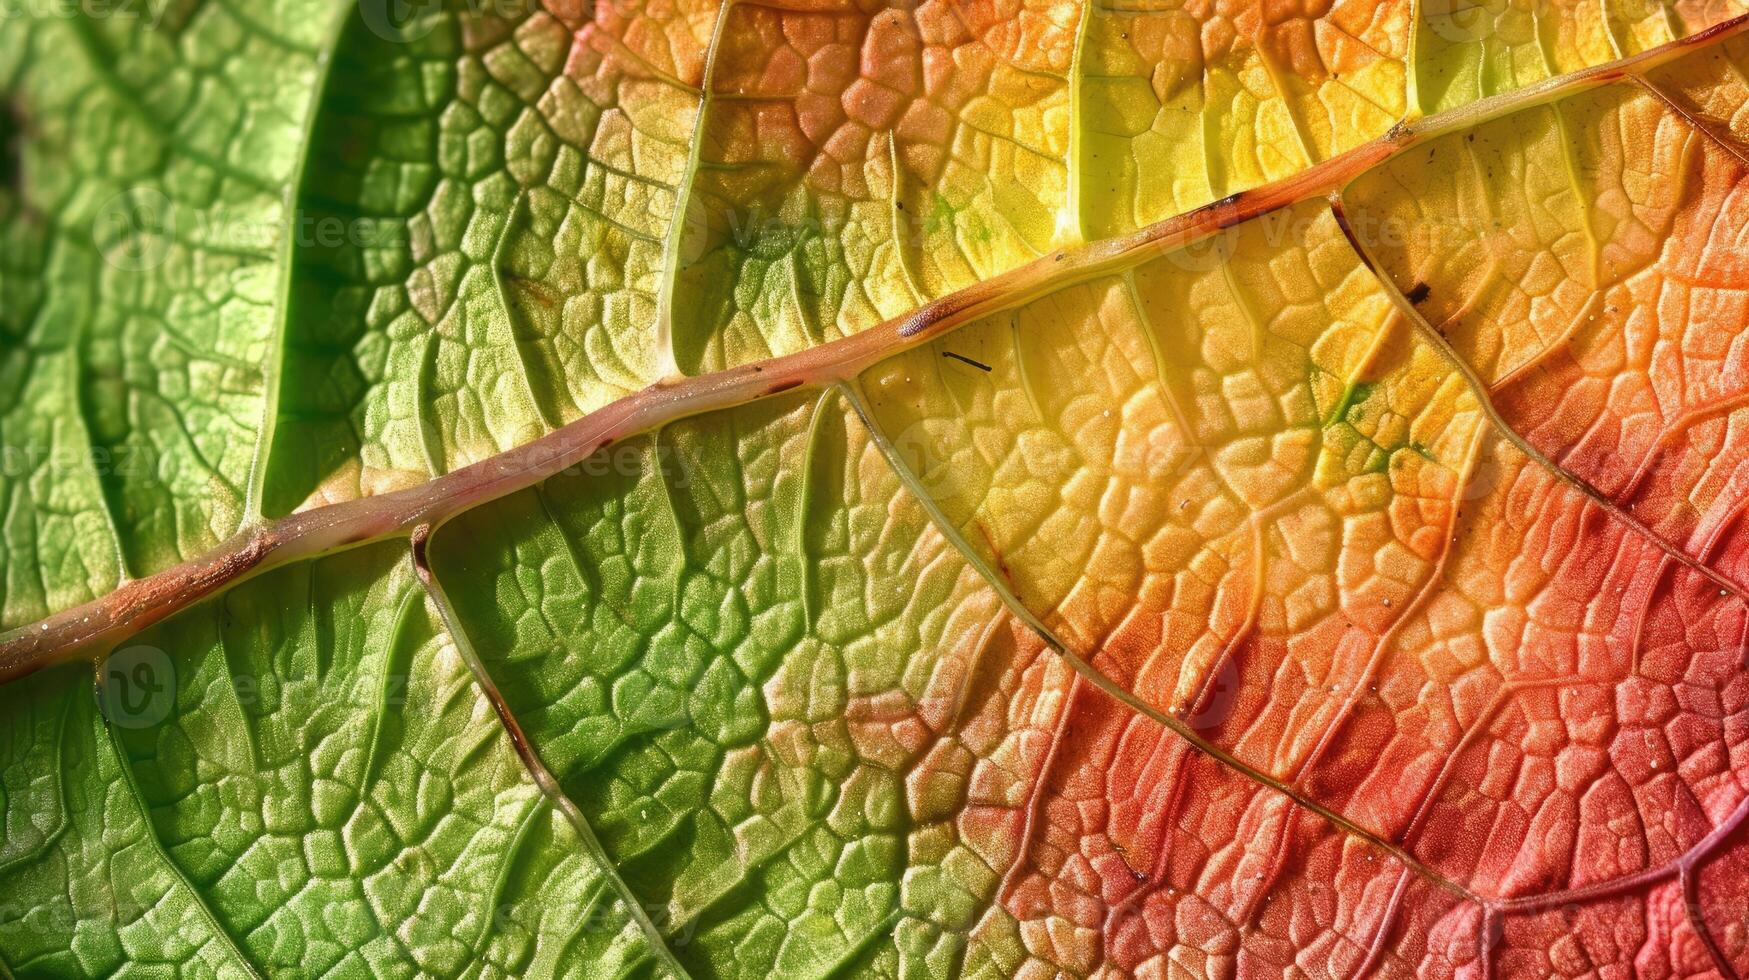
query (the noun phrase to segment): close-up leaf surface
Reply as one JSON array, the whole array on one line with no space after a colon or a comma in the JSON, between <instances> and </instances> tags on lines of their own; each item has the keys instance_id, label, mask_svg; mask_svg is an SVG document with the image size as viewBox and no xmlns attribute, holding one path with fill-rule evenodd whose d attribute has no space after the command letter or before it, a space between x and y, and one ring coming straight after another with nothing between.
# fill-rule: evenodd
<instances>
[{"instance_id":1,"label":"close-up leaf surface","mask_svg":"<svg viewBox=\"0 0 1749 980\"><path fill-rule=\"evenodd\" d=\"M279 0L29 5L0 13L0 702L0 976L1011 977L1744 977L1749 967L1749 27L1736 0L1333 0L1305 5L1206 0Z\"/></svg>"}]
</instances>

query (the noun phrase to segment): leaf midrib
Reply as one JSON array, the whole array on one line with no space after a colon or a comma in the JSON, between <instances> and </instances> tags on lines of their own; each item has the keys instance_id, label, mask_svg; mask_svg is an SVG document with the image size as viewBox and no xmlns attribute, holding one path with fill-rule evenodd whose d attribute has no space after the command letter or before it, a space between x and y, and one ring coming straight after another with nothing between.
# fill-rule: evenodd
<instances>
[{"instance_id":1,"label":"leaf midrib","mask_svg":"<svg viewBox=\"0 0 1749 980\"><path fill-rule=\"evenodd\" d=\"M1430 140L1620 80L1749 30L1749 15L1741 15L1705 30L1614 62L1563 75L1433 115L1405 119L1383 135L1286 178L1240 192L1128 233L1061 249L1004 273L960 289L862 332L802 351L694 376L665 378L534 440L405 490L317 507L246 528L206 555L122 585L100 598L0 635L0 683L82 656L93 656L179 610L269 568L435 527L456 515L544 480L614 441L693 415L731 407L779 393L851 380L866 367L968 324L1078 282L1117 272L1270 212L1337 191L1359 176ZM1596 490L1538 454L1532 458L1601 503Z\"/></svg>"}]
</instances>

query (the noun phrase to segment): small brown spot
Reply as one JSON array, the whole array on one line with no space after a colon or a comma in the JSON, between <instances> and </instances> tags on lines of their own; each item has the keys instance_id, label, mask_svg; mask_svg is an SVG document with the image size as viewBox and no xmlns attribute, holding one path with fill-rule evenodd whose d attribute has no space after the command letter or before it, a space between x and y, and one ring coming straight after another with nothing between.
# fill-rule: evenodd
<instances>
[{"instance_id":1,"label":"small brown spot","mask_svg":"<svg viewBox=\"0 0 1749 980\"><path fill-rule=\"evenodd\" d=\"M1015 592L1015 580L1002 552L998 547L994 538L982 521L977 521L976 525L990 552L998 573L1018 599L1018 592Z\"/></svg>"},{"instance_id":2,"label":"small brown spot","mask_svg":"<svg viewBox=\"0 0 1749 980\"><path fill-rule=\"evenodd\" d=\"M506 272L501 272L507 285L516 287L527 294L544 308L553 309L559 305L559 298L544 285L532 279Z\"/></svg>"},{"instance_id":3,"label":"small brown spot","mask_svg":"<svg viewBox=\"0 0 1749 980\"><path fill-rule=\"evenodd\" d=\"M1428 298L1432 288L1425 282L1417 282L1412 288L1405 293L1405 297L1411 304L1418 305Z\"/></svg>"},{"instance_id":4,"label":"small brown spot","mask_svg":"<svg viewBox=\"0 0 1749 980\"><path fill-rule=\"evenodd\" d=\"M1232 212L1221 214L1217 220L1217 227L1222 230L1271 214L1288 206L1292 202L1286 201L1277 201L1259 209L1252 213L1246 213L1243 204L1248 192L1241 192L1223 199L1221 203L1233 202L1234 208Z\"/></svg>"},{"instance_id":5,"label":"small brown spot","mask_svg":"<svg viewBox=\"0 0 1749 980\"><path fill-rule=\"evenodd\" d=\"M913 337L924 332L949 316L949 308L943 303L931 303L919 309L899 328L898 335L903 338Z\"/></svg>"}]
</instances>

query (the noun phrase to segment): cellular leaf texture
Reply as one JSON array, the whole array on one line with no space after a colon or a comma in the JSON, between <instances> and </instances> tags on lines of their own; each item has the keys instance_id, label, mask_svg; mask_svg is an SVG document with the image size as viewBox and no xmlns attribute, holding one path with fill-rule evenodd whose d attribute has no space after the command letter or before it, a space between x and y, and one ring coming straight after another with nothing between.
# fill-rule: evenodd
<instances>
[{"instance_id":1,"label":"cellular leaf texture","mask_svg":"<svg viewBox=\"0 0 1749 980\"><path fill-rule=\"evenodd\" d=\"M0 13L0 625L0 976L767 978L1713 978L1749 977L1749 13L1727 0L146 0L18 6Z\"/></svg>"}]
</instances>

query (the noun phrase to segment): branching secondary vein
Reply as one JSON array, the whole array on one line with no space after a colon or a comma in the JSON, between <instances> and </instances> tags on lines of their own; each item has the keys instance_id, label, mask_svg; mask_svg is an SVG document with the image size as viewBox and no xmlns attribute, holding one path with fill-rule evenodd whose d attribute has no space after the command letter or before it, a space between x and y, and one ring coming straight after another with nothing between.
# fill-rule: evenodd
<instances>
[{"instance_id":1,"label":"branching secondary vein","mask_svg":"<svg viewBox=\"0 0 1749 980\"><path fill-rule=\"evenodd\" d=\"M690 377L668 377L533 441L403 491L318 507L250 526L208 554L122 586L107 595L0 636L0 682L53 664L103 654L118 642L201 599L266 569L414 531L544 480L611 443L677 419L752 401L778 392L848 380L873 364L986 316L1015 307L1066 286L1125 269L1270 212L1341 189L1359 175L1428 140L1623 79L1748 30L1748 14L1699 33L1605 65L1565 75L1438 114L1401 122L1381 137L1320 162L1291 177L1242 192L1127 234L1066 248L950 294L864 332L789 355Z\"/></svg>"}]
</instances>

